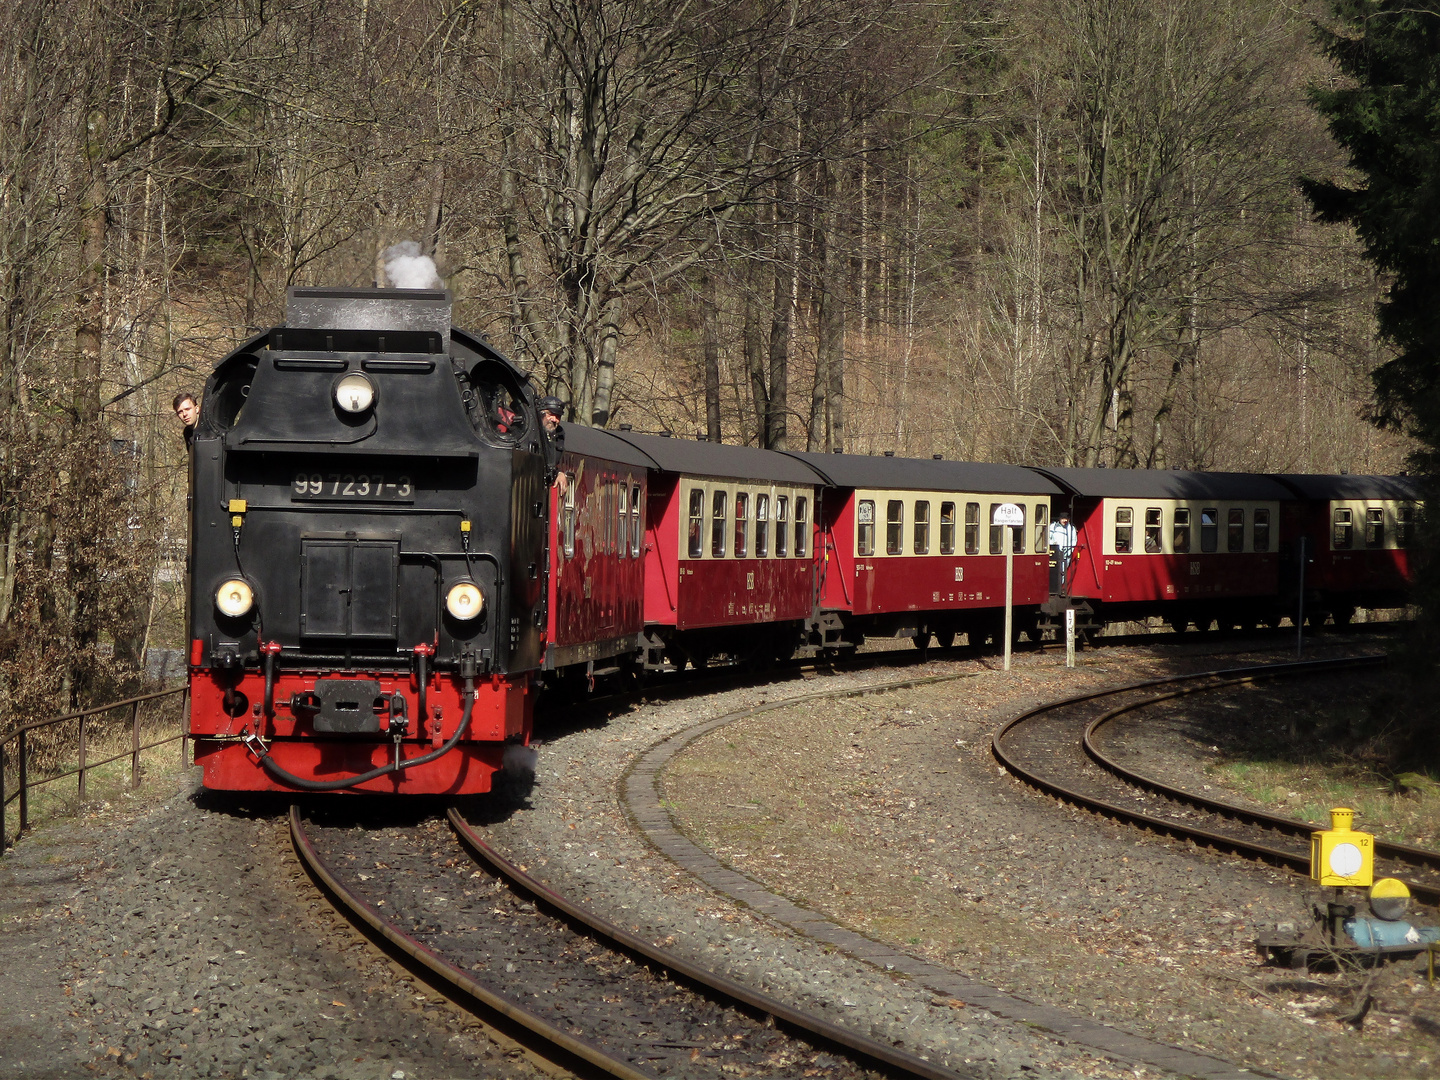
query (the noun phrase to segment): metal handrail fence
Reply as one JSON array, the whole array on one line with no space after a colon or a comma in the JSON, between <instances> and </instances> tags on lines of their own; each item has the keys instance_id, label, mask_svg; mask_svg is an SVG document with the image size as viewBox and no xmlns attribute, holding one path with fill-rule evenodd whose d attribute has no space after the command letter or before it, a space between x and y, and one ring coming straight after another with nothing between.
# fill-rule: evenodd
<instances>
[{"instance_id":1,"label":"metal handrail fence","mask_svg":"<svg viewBox=\"0 0 1440 1080\"><path fill-rule=\"evenodd\" d=\"M11 839L7 834L7 814L11 802L19 801L19 822L14 839L29 828L29 796L32 789L73 776L78 777L78 797L83 802L87 793L87 772L129 756L131 760L130 788L138 788L141 780L140 756L143 751L180 741L180 766L188 763L188 685L137 696L18 726L0 736L0 852L8 847ZM78 721L77 766L34 781L30 779L30 751L28 735L32 732L71 721ZM95 761L88 761L88 729L96 716L126 707L130 710L131 744L129 750ZM142 744L140 734L140 706L147 702L177 696L182 695L180 733ZM14 792L7 791L6 777L7 769L13 760L18 783ZM15 743L14 751L7 748Z\"/></svg>"}]
</instances>

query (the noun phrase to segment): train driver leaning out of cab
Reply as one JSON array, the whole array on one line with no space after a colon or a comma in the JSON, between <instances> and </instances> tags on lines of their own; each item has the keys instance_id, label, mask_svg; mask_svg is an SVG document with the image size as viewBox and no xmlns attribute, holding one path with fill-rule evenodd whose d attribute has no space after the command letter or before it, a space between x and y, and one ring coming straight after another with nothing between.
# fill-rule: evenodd
<instances>
[{"instance_id":1,"label":"train driver leaning out of cab","mask_svg":"<svg viewBox=\"0 0 1440 1080\"><path fill-rule=\"evenodd\" d=\"M564 403L554 396L547 396L538 403L541 423L547 438L552 447L555 461L559 461L564 449L564 431L562 423ZM569 478L566 472L556 466L551 482L563 499L568 488Z\"/></svg>"},{"instance_id":2,"label":"train driver leaning out of cab","mask_svg":"<svg viewBox=\"0 0 1440 1080\"><path fill-rule=\"evenodd\" d=\"M1072 558L1077 541L1077 532L1070 520L1068 512L1062 511L1051 524L1049 530L1049 546L1056 549L1059 566L1063 569L1067 569Z\"/></svg>"},{"instance_id":3,"label":"train driver leaning out of cab","mask_svg":"<svg viewBox=\"0 0 1440 1080\"><path fill-rule=\"evenodd\" d=\"M188 449L193 442L199 411L199 407L195 398L190 392L182 392L176 395L173 401L173 408L177 417L184 426L183 435Z\"/></svg>"}]
</instances>

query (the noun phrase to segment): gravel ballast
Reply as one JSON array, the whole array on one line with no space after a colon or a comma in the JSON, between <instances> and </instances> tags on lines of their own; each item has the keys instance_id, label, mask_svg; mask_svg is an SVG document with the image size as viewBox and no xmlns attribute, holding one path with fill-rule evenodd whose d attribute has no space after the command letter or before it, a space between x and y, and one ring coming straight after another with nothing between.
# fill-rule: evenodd
<instances>
[{"instance_id":1,"label":"gravel ballast","mask_svg":"<svg viewBox=\"0 0 1440 1080\"><path fill-rule=\"evenodd\" d=\"M1433 1073L1437 1031L1422 1024L1440 993L1413 978L1399 984L1418 1007L1400 1016L1386 988L1359 1032L1336 1020L1337 979L1258 969L1248 946L1256 931L1296 915L1303 890L1291 876L1193 851L1064 809L1000 774L987 748L990 731L1022 708L1091 687L1246 659L1154 659L1139 647L1082 654L1082 668L1067 672L1057 654L1021 654L1008 675L990 658L945 657L901 671L885 667L667 699L610 714L569 709L569 725L543 728L536 786L526 799L473 801L463 808L515 862L614 921L731 976L848 1026L986 1077L1155 1077L1163 1072L997 1016L805 937L703 885L644 841L618 797L620 774L659 739L716 717L777 699L925 675L966 674L960 681L857 699L790 707L716 730L678 757L665 776L667 807L681 828L737 871L838 923L1009 993L1286 1077L1421 1076ZM254 813L201 793L188 775L158 796L37 832L0 861L4 932L0 937L0 1077L66 1075L394 1077L533 1075L526 1064L380 957L320 901L287 849L281 804L254 803Z\"/></svg>"}]
</instances>

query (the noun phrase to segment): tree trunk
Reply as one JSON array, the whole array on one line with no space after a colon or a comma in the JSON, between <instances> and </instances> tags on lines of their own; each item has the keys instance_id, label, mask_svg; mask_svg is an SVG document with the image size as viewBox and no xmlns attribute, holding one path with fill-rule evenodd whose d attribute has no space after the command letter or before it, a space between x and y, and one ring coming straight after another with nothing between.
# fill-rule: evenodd
<instances>
[{"instance_id":1,"label":"tree trunk","mask_svg":"<svg viewBox=\"0 0 1440 1080\"><path fill-rule=\"evenodd\" d=\"M722 442L720 398L720 348L715 284L713 277L707 272L701 276L702 338L706 408L707 438L711 443Z\"/></svg>"}]
</instances>

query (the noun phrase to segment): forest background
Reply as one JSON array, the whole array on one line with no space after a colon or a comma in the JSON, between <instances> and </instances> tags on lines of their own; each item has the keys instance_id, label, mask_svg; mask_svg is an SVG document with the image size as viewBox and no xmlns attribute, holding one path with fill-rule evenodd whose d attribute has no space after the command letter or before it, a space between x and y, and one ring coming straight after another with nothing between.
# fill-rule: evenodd
<instances>
[{"instance_id":1,"label":"forest background","mask_svg":"<svg viewBox=\"0 0 1440 1080\"><path fill-rule=\"evenodd\" d=\"M603 0L11 0L0 7L0 726L128 689L182 640L185 453L170 398L199 389L214 362L257 330L282 321L288 285L385 285L385 251L407 241L434 258L456 301L456 323L484 332L567 404L576 422L768 446L1033 463L1283 471L1398 472L1410 444L1370 423L1370 372L1389 357L1376 341L1375 306L1386 291L1348 225L1316 223L1299 185L1301 177L1347 181L1343 157L1306 95L1342 82L1314 36L1329 8L1254 0Z\"/></svg>"}]
</instances>

